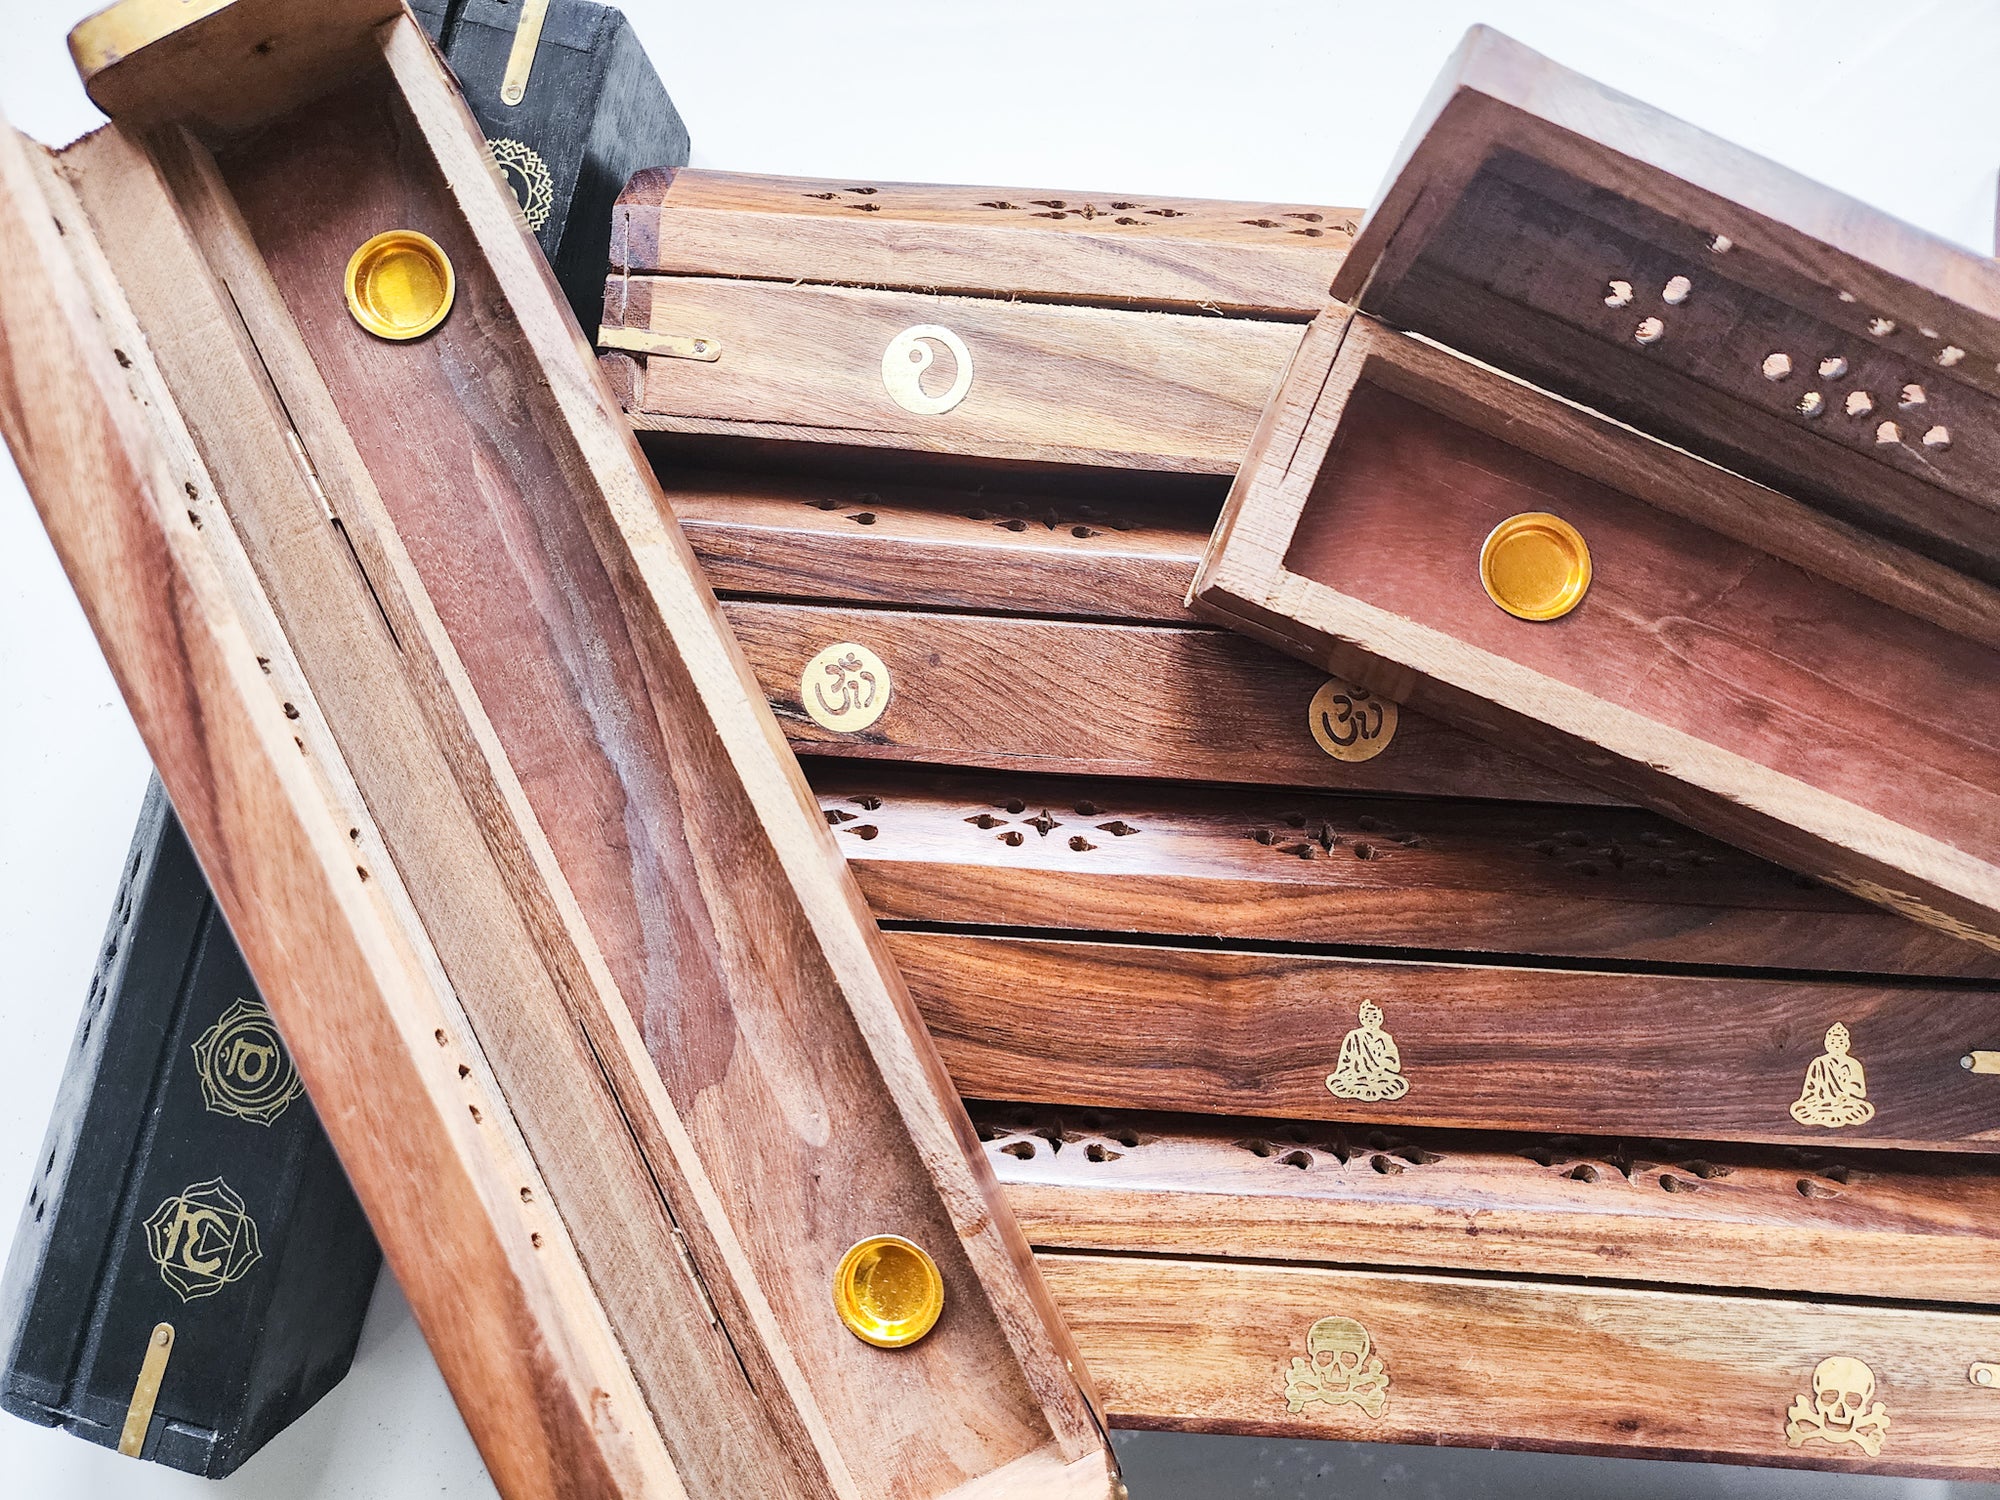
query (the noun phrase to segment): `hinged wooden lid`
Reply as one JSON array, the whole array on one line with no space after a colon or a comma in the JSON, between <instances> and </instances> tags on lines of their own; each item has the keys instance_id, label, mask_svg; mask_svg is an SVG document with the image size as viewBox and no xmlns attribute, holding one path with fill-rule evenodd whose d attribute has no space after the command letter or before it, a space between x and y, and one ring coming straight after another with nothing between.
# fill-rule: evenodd
<instances>
[{"instance_id":1,"label":"hinged wooden lid","mask_svg":"<svg viewBox=\"0 0 2000 1500\"><path fill-rule=\"evenodd\" d=\"M2000 571L2000 267L1574 73L1488 28L1473 28L1438 82L1332 288L1335 296L1393 324L1433 338L1994 581Z\"/></svg>"}]
</instances>

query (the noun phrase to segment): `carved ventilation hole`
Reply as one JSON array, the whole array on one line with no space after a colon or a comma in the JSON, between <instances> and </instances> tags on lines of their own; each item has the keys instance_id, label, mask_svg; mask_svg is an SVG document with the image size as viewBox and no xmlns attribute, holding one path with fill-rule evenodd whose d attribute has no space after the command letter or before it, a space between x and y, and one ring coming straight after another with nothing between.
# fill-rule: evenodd
<instances>
[{"instance_id":1,"label":"carved ventilation hole","mask_svg":"<svg viewBox=\"0 0 2000 1500\"><path fill-rule=\"evenodd\" d=\"M1761 372L1766 379L1774 382L1783 380L1791 374L1792 364L1790 356L1782 352L1775 352L1766 356L1761 364Z\"/></svg>"},{"instance_id":2,"label":"carved ventilation hole","mask_svg":"<svg viewBox=\"0 0 2000 1500\"><path fill-rule=\"evenodd\" d=\"M1897 326L1894 320L1880 316L1876 316L1869 321L1868 330L1871 335L1878 338L1887 337L1895 332Z\"/></svg>"},{"instance_id":3,"label":"carved ventilation hole","mask_svg":"<svg viewBox=\"0 0 2000 1500\"><path fill-rule=\"evenodd\" d=\"M1823 1170L1820 1175L1835 1182L1845 1185L1849 1183L1851 1176L1851 1169L1843 1164L1836 1164Z\"/></svg>"},{"instance_id":4,"label":"carved ventilation hole","mask_svg":"<svg viewBox=\"0 0 2000 1500\"><path fill-rule=\"evenodd\" d=\"M1122 820L1113 821L1098 825L1099 831L1111 834L1115 837L1123 837L1136 834L1142 830Z\"/></svg>"},{"instance_id":5,"label":"carved ventilation hole","mask_svg":"<svg viewBox=\"0 0 2000 1500\"><path fill-rule=\"evenodd\" d=\"M1662 1173L1658 1180L1660 1188L1668 1192L1695 1192L1701 1190L1702 1184L1698 1181L1673 1176L1669 1173Z\"/></svg>"},{"instance_id":6,"label":"carved ventilation hole","mask_svg":"<svg viewBox=\"0 0 2000 1500\"><path fill-rule=\"evenodd\" d=\"M1407 1169L1405 1164L1385 1154L1376 1153L1370 1157L1370 1167L1379 1174L1387 1176L1399 1175Z\"/></svg>"},{"instance_id":7,"label":"carved ventilation hole","mask_svg":"<svg viewBox=\"0 0 2000 1500\"><path fill-rule=\"evenodd\" d=\"M1890 446L1901 443L1901 433L1898 424L1893 421L1882 421L1875 430L1875 441L1878 446Z\"/></svg>"},{"instance_id":8,"label":"carved ventilation hole","mask_svg":"<svg viewBox=\"0 0 2000 1500\"><path fill-rule=\"evenodd\" d=\"M1662 298L1669 306L1678 306L1684 303L1690 295L1692 288L1691 280L1683 275L1676 275L1668 280L1662 291Z\"/></svg>"},{"instance_id":9,"label":"carved ventilation hole","mask_svg":"<svg viewBox=\"0 0 2000 1500\"><path fill-rule=\"evenodd\" d=\"M811 503L814 508L823 512L830 512L842 508L845 502L835 498L828 498Z\"/></svg>"},{"instance_id":10,"label":"carved ventilation hole","mask_svg":"<svg viewBox=\"0 0 2000 1500\"><path fill-rule=\"evenodd\" d=\"M1913 382L1903 386L1898 398L1898 404L1905 411L1925 404L1927 399L1926 393L1921 385Z\"/></svg>"},{"instance_id":11,"label":"carved ventilation hole","mask_svg":"<svg viewBox=\"0 0 2000 1500\"><path fill-rule=\"evenodd\" d=\"M1809 391L1802 395L1796 405L1796 409L1803 415L1810 418L1816 418L1824 412L1826 405L1824 396L1819 391Z\"/></svg>"},{"instance_id":12,"label":"carved ventilation hole","mask_svg":"<svg viewBox=\"0 0 2000 1500\"><path fill-rule=\"evenodd\" d=\"M1582 1163L1574 1167L1563 1175L1573 1180L1586 1183L1595 1183L1601 1180L1603 1175L1597 1167L1588 1163Z\"/></svg>"},{"instance_id":13,"label":"carved ventilation hole","mask_svg":"<svg viewBox=\"0 0 2000 1500\"><path fill-rule=\"evenodd\" d=\"M1239 1141L1235 1143L1238 1149L1244 1150L1262 1159L1268 1159L1273 1153L1275 1149L1268 1141L1253 1138Z\"/></svg>"},{"instance_id":14,"label":"carved ventilation hole","mask_svg":"<svg viewBox=\"0 0 2000 1500\"><path fill-rule=\"evenodd\" d=\"M1874 409L1874 401L1867 391L1855 391L1849 393L1844 402L1844 413L1851 418L1860 418L1869 415Z\"/></svg>"},{"instance_id":15,"label":"carved ventilation hole","mask_svg":"<svg viewBox=\"0 0 2000 1500\"><path fill-rule=\"evenodd\" d=\"M964 820L980 829L991 829L1001 825L1003 820L989 813L982 812Z\"/></svg>"},{"instance_id":16,"label":"carved ventilation hole","mask_svg":"<svg viewBox=\"0 0 2000 1500\"><path fill-rule=\"evenodd\" d=\"M1540 1166L1547 1167L1554 1166L1560 1158L1546 1146L1532 1146L1519 1153L1523 1157Z\"/></svg>"},{"instance_id":17,"label":"carved ventilation hole","mask_svg":"<svg viewBox=\"0 0 2000 1500\"><path fill-rule=\"evenodd\" d=\"M1011 847L1019 847L1024 841L1024 835L1018 830L1010 829L997 836L1001 841Z\"/></svg>"},{"instance_id":18,"label":"carved ventilation hole","mask_svg":"<svg viewBox=\"0 0 2000 1500\"><path fill-rule=\"evenodd\" d=\"M1949 448L1951 444L1951 436L1948 429L1942 425L1936 425L1927 430L1920 439L1924 446L1936 451L1941 451Z\"/></svg>"},{"instance_id":19,"label":"carved ventilation hole","mask_svg":"<svg viewBox=\"0 0 2000 1500\"><path fill-rule=\"evenodd\" d=\"M859 816L844 809L825 809L825 816L828 823L836 827L843 823L853 821Z\"/></svg>"},{"instance_id":20,"label":"carved ventilation hole","mask_svg":"<svg viewBox=\"0 0 2000 1500\"><path fill-rule=\"evenodd\" d=\"M1026 820L1027 826L1032 827L1043 837L1062 825L1050 816L1049 812L1045 809L1038 817Z\"/></svg>"},{"instance_id":21,"label":"carved ventilation hole","mask_svg":"<svg viewBox=\"0 0 2000 1500\"><path fill-rule=\"evenodd\" d=\"M1665 326L1661 319L1649 316L1638 324L1633 335L1636 342L1649 346L1660 341L1664 337Z\"/></svg>"},{"instance_id":22,"label":"carved ventilation hole","mask_svg":"<svg viewBox=\"0 0 2000 1500\"><path fill-rule=\"evenodd\" d=\"M878 518L874 512L864 511L850 515L846 518L864 526L871 526L875 524Z\"/></svg>"},{"instance_id":23,"label":"carved ventilation hole","mask_svg":"<svg viewBox=\"0 0 2000 1500\"><path fill-rule=\"evenodd\" d=\"M1016 517L999 522L1000 527L1014 533L1023 533L1029 529L1029 523L1023 519Z\"/></svg>"},{"instance_id":24,"label":"carved ventilation hole","mask_svg":"<svg viewBox=\"0 0 2000 1500\"><path fill-rule=\"evenodd\" d=\"M1831 380L1843 377L1848 371L1848 363L1843 356L1833 355L1824 358L1819 362L1818 373L1822 378Z\"/></svg>"},{"instance_id":25,"label":"carved ventilation hole","mask_svg":"<svg viewBox=\"0 0 2000 1500\"><path fill-rule=\"evenodd\" d=\"M1410 1164L1421 1166L1434 1164L1443 1160L1442 1155L1420 1147L1408 1146L1399 1149L1396 1154Z\"/></svg>"},{"instance_id":26,"label":"carved ventilation hole","mask_svg":"<svg viewBox=\"0 0 2000 1500\"><path fill-rule=\"evenodd\" d=\"M879 830L874 824L861 824L854 827L840 829L845 833L851 834L865 841L871 841L879 836Z\"/></svg>"},{"instance_id":27,"label":"carved ventilation hole","mask_svg":"<svg viewBox=\"0 0 2000 1500\"><path fill-rule=\"evenodd\" d=\"M1380 857L1380 851L1372 844L1365 842L1357 842L1353 848L1354 857L1361 860L1372 860Z\"/></svg>"},{"instance_id":28,"label":"carved ventilation hole","mask_svg":"<svg viewBox=\"0 0 2000 1500\"><path fill-rule=\"evenodd\" d=\"M1068 847L1075 852L1091 852L1097 847L1081 835L1074 835L1068 841Z\"/></svg>"},{"instance_id":29,"label":"carved ventilation hole","mask_svg":"<svg viewBox=\"0 0 2000 1500\"><path fill-rule=\"evenodd\" d=\"M1728 236L1718 233L1711 236L1708 247L1713 253L1726 253L1733 249L1733 242Z\"/></svg>"},{"instance_id":30,"label":"carved ventilation hole","mask_svg":"<svg viewBox=\"0 0 2000 1500\"><path fill-rule=\"evenodd\" d=\"M444 1047L448 1042L447 1034L442 1028L434 1030L434 1038L437 1044Z\"/></svg>"},{"instance_id":31,"label":"carved ventilation hole","mask_svg":"<svg viewBox=\"0 0 2000 1500\"><path fill-rule=\"evenodd\" d=\"M1026 811L1026 804L1024 800L1017 798L1010 798L1003 804L1006 811L1011 814L1018 815Z\"/></svg>"},{"instance_id":32,"label":"carved ventilation hole","mask_svg":"<svg viewBox=\"0 0 2000 1500\"><path fill-rule=\"evenodd\" d=\"M878 796L871 794L867 794L851 799L855 804L867 811L876 811L882 806L882 799Z\"/></svg>"},{"instance_id":33,"label":"carved ventilation hole","mask_svg":"<svg viewBox=\"0 0 2000 1500\"><path fill-rule=\"evenodd\" d=\"M1114 1151L1099 1143L1092 1142L1086 1146L1086 1159L1093 1163L1102 1163L1122 1159L1123 1152Z\"/></svg>"},{"instance_id":34,"label":"carved ventilation hole","mask_svg":"<svg viewBox=\"0 0 2000 1500\"><path fill-rule=\"evenodd\" d=\"M1607 292L1603 300L1605 305L1612 308L1621 308L1630 304L1634 296L1632 283L1622 280L1611 280L1607 286Z\"/></svg>"},{"instance_id":35,"label":"carved ventilation hole","mask_svg":"<svg viewBox=\"0 0 2000 1500\"><path fill-rule=\"evenodd\" d=\"M1837 1198L1843 1196L1840 1189L1806 1178L1800 1178L1796 1184L1796 1189L1801 1196L1810 1200L1820 1200Z\"/></svg>"},{"instance_id":36,"label":"carved ventilation hole","mask_svg":"<svg viewBox=\"0 0 2000 1500\"><path fill-rule=\"evenodd\" d=\"M1002 1153L1009 1155L1021 1160L1032 1160L1037 1154L1035 1145L1031 1142L1026 1140L1017 1140L1001 1148Z\"/></svg>"},{"instance_id":37,"label":"carved ventilation hole","mask_svg":"<svg viewBox=\"0 0 2000 1500\"><path fill-rule=\"evenodd\" d=\"M1136 1131L1128 1127L1122 1130L1110 1133L1110 1138L1120 1145L1128 1149L1137 1148L1141 1143L1140 1138Z\"/></svg>"},{"instance_id":38,"label":"carved ventilation hole","mask_svg":"<svg viewBox=\"0 0 2000 1500\"><path fill-rule=\"evenodd\" d=\"M1936 354L1935 361L1941 367L1949 368L1958 364L1965 357L1965 351L1957 346L1947 345Z\"/></svg>"},{"instance_id":39,"label":"carved ventilation hole","mask_svg":"<svg viewBox=\"0 0 2000 1500\"><path fill-rule=\"evenodd\" d=\"M1281 1164L1303 1170L1310 1168L1313 1164L1313 1157L1307 1152L1303 1150L1292 1150L1277 1159Z\"/></svg>"},{"instance_id":40,"label":"carved ventilation hole","mask_svg":"<svg viewBox=\"0 0 2000 1500\"><path fill-rule=\"evenodd\" d=\"M1098 815L1100 811L1099 807L1093 802L1086 799L1074 803L1074 810L1077 815L1085 817L1090 817Z\"/></svg>"},{"instance_id":41,"label":"carved ventilation hole","mask_svg":"<svg viewBox=\"0 0 2000 1500\"><path fill-rule=\"evenodd\" d=\"M1724 1165L1708 1162L1704 1160L1696 1160L1683 1164L1683 1169L1704 1181L1733 1175L1734 1168Z\"/></svg>"},{"instance_id":42,"label":"carved ventilation hole","mask_svg":"<svg viewBox=\"0 0 2000 1500\"><path fill-rule=\"evenodd\" d=\"M1269 829L1259 828L1250 831L1249 836L1252 840L1264 846L1270 846L1274 841L1275 836Z\"/></svg>"}]
</instances>

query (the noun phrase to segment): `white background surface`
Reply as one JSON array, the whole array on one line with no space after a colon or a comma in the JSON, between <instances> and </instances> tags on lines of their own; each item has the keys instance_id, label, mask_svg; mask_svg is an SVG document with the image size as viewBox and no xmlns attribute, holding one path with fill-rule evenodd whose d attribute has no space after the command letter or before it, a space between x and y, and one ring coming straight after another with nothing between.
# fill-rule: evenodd
<instances>
[{"instance_id":1,"label":"white background surface","mask_svg":"<svg viewBox=\"0 0 2000 1500\"><path fill-rule=\"evenodd\" d=\"M2000 137L2000 4L1747 0L1730 3L1484 2L1191 4L1183 0L958 0L954 3L732 4L626 0L625 6L689 125L697 165L798 174L1365 205L1429 84L1466 25L1483 19L1566 63L1931 230L1990 252ZM9 460L0 452L0 1238L22 1202L147 777L146 756ZM75 1497L486 1497L493 1492L403 1304L385 1278L353 1376L234 1478L217 1485L131 1462L66 1436L0 1416L0 1497ZM1136 1500L1247 1495L1632 1496L1971 1496L1973 1488L1756 1471L1317 1444L1142 1438L1121 1443ZM0 0L0 111L41 140L62 143L98 123L69 65L62 38L87 0Z\"/></svg>"}]
</instances>

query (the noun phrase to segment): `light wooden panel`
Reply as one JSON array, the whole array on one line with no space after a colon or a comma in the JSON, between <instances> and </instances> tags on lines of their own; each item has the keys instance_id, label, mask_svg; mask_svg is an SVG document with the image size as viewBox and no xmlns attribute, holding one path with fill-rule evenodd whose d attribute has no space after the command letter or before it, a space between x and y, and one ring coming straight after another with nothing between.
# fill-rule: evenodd
<instances>
[{"instance_id":1,"label":"light wooden panel","mask_svg":"<svg viewBox=\"0 0 2000 1500\"><path fill-rule=\"evenodd\" d=\"M1261 1435L1617 1454L1983 1480L2000 1475L2000 1401L1968 1377L1974 1363L1993 1361L2000 1319L1965 1312L1205 1261L1049 1253L1041 1260L1118 1425ZM1314 1401L1292 1413L1284 1393L1292 1358L1305 1359L1312 1325L1329 1316L1360 1322L1390 1382L1379 1417L1355 1405ZM1824 1359L1843 1356L1865 1362L1890 1424L1876 1456L1852 1442L1787 1441L1787 1414L1801 1397L1812 1404L1814 1371Z\"/></svg>"}]
</instances>

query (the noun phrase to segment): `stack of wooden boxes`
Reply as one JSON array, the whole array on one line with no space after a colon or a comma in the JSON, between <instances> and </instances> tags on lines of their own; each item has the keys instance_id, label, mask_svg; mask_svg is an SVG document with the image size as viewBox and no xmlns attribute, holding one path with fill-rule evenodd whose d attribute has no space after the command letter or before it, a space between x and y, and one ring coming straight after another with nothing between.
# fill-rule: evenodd
<instances>
[{"instance_id":1,"label":"stack of wooden boxes","mask_svg":"<svg viewBox=\"0 0 2000 1500\"><path fill-rule=\"evenodd\" d=\"M1905 1473L2000 1474L2000 1322L1993 1319L2000 1080L1989 1076L2000 946L1883 893L1889 877L1807 859L1777 827L1794 808L1721 791L1740 819L1531 726L1557 711L1540 683L1515 684L1508 717L1478 711L1497 678L1430 687L1343 615L1291 626L1289 580L1240 603L1230 561L1271 557L1373 603L1475 642L1531 640L1589 690L1601 673L1681 734L1742 720L1888 804L1922 797L1990 840L1995 676L1941 636L1853 651L1802 598L1761 582L1787 562L1932 601L1966 637L1998 631L1978 569L1953 571L1990 531L1978 459L1991 433L1955 382L1994 363L1937 301L1893 309L1916 353L1867 330L1891 306L1855 265L1822 294L1852 328L1757 327L1777 273L1831 279L1831 255L1779 243L1764 227L1801 186L1490 36L1475 35L1438 94L1459 103L1426 138L1464 171L1403 172L1354 249L1358 210L658 171L633 181L617 209L602 358L972 1112L1116 1422L1141 1426L1674 1455ZM1597 550L1596 586L1568 620L1520 620L1481 587L1480 542L1509 513L1563 511ZM1389 328L1400 323L1770 481L1830 440L1881 465L1879 421L1907 430L1880 477L1775 493ZM1737 549L1681 529L1632 558L1581 491L1608 473ZM1563 196L1545 182L1568 158L1526 128L1537 86L1593 102L1605 143L1562 138L1598 175ZM1657 237L1612 190L1637 172L1619 152L1666 161L1645 184L1707 232ZM1904 233L1946 292L1986 296L1989 271ZM1439 449L1406 413L1415 400L1490 435ZM1875 390L1876 420L1808 413L1807 388L1834 405ZM1842 497L1881 496L1902 523L1875 537ZM1384 305L1372 324L1327 301L1329 284ZM1607 617L1632 645L1614 661L1584 632ZM1223 527L1194 613L1185 600L1219 514ZM1314 498L1294 536L1266 494ZM1791 351L1795 378L1774 378L1759 339ZM1470 653L1446 638L1427 660L1461 667Z\"/></svg>"}]
</instances>

